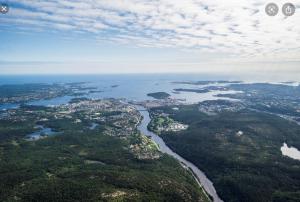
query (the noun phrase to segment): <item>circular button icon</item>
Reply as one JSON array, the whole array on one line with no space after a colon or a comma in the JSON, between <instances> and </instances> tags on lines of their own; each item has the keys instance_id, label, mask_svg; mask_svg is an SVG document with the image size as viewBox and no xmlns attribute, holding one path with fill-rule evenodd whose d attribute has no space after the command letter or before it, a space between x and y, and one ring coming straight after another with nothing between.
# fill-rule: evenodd
<instances>
[{"instance_id":1,"label":"circular button icon","mask_svg":"<svg viewBox=\"0 0 300 202\"><path fill-rule=\"evenodd\" d=\"M270 16L274 16L278 14L279 9L277 5L274 3L270 3L266 5L265 10L266 14Z\"/></svg>"},{"instance_id":2,"label":"circular button icon","mask_svg":"<svg viewBox=\"0 0 300 202\"><path fill-rule=\"evenodd\" d=\"M291 16L295 13L296 7L291 3L285 3L282 8L282 11L285 16Z\"/></svg>"},{"instance_id":3,"label":"circular button icon","mask_svg":"<svg viewBox=\"0 0 300 202\"><path fill-rule=\"evenodd\" d=\"M9 11L9 6L7 4L3 3L1 4L0 5L0 13L5 14Z\"/></svg>"}]
</instances>

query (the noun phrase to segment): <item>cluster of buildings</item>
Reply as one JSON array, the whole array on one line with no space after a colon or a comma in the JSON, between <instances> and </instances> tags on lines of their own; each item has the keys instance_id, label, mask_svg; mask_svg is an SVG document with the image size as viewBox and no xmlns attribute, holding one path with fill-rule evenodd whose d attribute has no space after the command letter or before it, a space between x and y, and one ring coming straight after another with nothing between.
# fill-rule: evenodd
<instances>
[{"instance_id":1,"label":"cluster of buildings","mask_svg":"<svg viewBox=\"0 0 300 202\"><path fill-rule=\"evenodd\" d=\"M245 107L241 102L222 100L210 100L212 101L207 101L199 103L198 110L209 115L215 115L221 112L227 111L232 112L236 112L241 110L245 108Z\"/></svg>"},{"instance_id":2,"label":"cluster of buildings","mask_svg":"<svg viewBox=\"0 0 300 202\"><path fill-rule=\"evenodd\" d=\"M121 100L109 99L104 99L100 100L86 100L78 102L65 105L60 108L64 109L58 113L61 116L68 117L68 116L72 117L72 114L80 112L82 118L86 120L105 124L107 129L105 133L111 136L127 136L131 134L135 131L141 117L137 110L133 106L129 105ZM75 123L79 123L83 120L77 118Z\"/></svg>"},{"instance_id":3,"label":"cluster of buildings","mask_svg":"<svg viewBox=\"0 0 300 202\"><path fill-rule=\"evenodd\" d=\"M173 121L174 122L164 125L158 125L155 127L155 131L160 132L158 133L165 132L177 132L188 129L188 125L180 123L179 122Z\"/></svg>"},{"instance_id":4,"label":"cluster of buildings","mask_svg":"<svg viewBox=\"0 0 300 202\"><path fill-rule=\"evenodd\" d=\"M152 112L152 114L151 114L153 118L150 124L150 128L157 133L166 132L177 132L188 129L188 125L184 124L181 123L174 120L169 117L169 114L168 114L161 112ZM172 110L176 110L178 109L174 109Z\"/></svg>"},{"instance_id":5,"label":"cluster of buildings","mask_svg":"<svg viewBox=\"0 0 300 202\"><path fill-rule=\"evenodd\" d=\"M0 120L1 117L9 120L24 121L29 118L40 124L45 125L52 120L70 120L65 123L74 124L94 130L99 125L105 126L104 134L117 137L124 139L131 140L134 134L136 137L133 144L129 145L129 150L139 159L156 159L160 157L160 154L152 141L145 136L139 134L137 127L141 120L141 115L135 107L121 100L111 99L103 99L101 100L79 100L76 102L49 108L34 109L21 108L12 110L8 110L0 113ZM173 130L179 130L182 126L174 124L169 127Z\"/></svg>"}]
</instances>

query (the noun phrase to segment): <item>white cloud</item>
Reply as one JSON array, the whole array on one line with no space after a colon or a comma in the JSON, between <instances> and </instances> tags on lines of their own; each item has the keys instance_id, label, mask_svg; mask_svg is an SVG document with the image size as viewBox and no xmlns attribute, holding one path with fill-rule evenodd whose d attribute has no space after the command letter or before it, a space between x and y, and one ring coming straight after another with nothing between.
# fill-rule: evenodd
<instances>
[{"instance_id":1,"label":"white cloud","mask_svg":"<svg viewBox=\"0 0 300 202\"><path fill-rule=\"evenodd\" d=\"M0 18L0 22L6 22L22 27L27 30L29 26L46 31L50 28L62 31L87 32L95 35L95 39L102 40L107 40L117 43L127 43L139 46L154 47L173 47L183 49L190 49L201 52L227 53L236 57L254 57L258 59L283 60L291 60L300 59L300 29L299 25L300 15L297 11L294 16L287 18L280 12L276 17L268 17L263 10L267 2L263 0L157 0L150 1L146 0L8 0L13 5L19 5L11 8L10 13ZM281 7L285 1L279 0L275 2ZM293 2L299 8L299 3Z\"/></svg>"}]
</instances>

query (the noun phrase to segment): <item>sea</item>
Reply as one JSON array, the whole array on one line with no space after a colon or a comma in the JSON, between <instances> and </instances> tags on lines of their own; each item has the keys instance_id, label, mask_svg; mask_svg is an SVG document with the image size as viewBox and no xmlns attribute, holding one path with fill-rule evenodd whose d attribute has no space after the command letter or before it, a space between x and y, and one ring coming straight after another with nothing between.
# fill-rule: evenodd
<instances>
[{"instance_id":1,"label":"sea","mask_svg":"<svg viewBox=\"0 0 300 202\"><path fill-rule=\"evenodd\" d=\"M237 93L233 91L213 91L206 93L184 92L175 92L174 89L179 88L185 88L196 89L207 86L205 85L178 84L173 82L190 81L188 82L197 81L208 81L231 80L231 78L221 75L182 74L123 74L121 75L46 75L29 75L7 76L0 76L0 85L24 84L33 83L45 83L49 84L58 83L71 83L84 82L84 85L88 87L95 87L97 92L88 94L80 97L85 97L94 99L113 98L123 98L132 101L139 101L150 100L155 99L146 95L149 93L158 92L165 92L170 94L172 98L180 99L187 103L195 103L207 100L224 99L230 99L228 98L224 98L216 97L217 94ZM47 100L39 100L27 103L32 105L51 106L63 104L67 104L74 96L63 96ZM5 104L0 105L0 109L9 109L18 107L18 105L13 103ZM214 85L225 85L215 83Z\"/></svg>"}]
</instances>

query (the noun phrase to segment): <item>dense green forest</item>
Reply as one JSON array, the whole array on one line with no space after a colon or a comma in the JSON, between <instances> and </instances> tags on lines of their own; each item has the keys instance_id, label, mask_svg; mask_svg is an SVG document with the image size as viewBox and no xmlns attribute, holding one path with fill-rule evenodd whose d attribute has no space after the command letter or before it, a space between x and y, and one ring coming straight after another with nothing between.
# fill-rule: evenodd
<instances>
[{"instance_id":1,"label":"dense green forest","mask_svg":"<svg viewBox=\"0 0 300 202\"><path fill-rule=\"evenodd\" d=\"M161 155L160 159L139 159L129 150L131 144L138 144L141 140L140 135L136 130L136 135L131 135L124 137L111 136L104 133L105 129L112 126L114 122L99 122L97 127L93 130L89 129L91 123L84 119L87 115L76 111L71 118L53 118L54 114L60 115L60 108L54 108L23 106L19 109L10 111L10 121L0 119L0 201L41 201L45 202L72 201L208 201L189 171L182 168L176 160L166 155ZM55 131L59 131L59 134L35 141L26 140L26 135L35 131L35 124L41 124L39 120L46 117L48 121L42 122L46 127L50 127ZM102 113L102 117L113 117L121 113ZM80 117L81 122L75 123Z\"/></svg>"},{"instance_id":2,"label":"dense green forest","mask_svg":"<svg viewBox=\"0 0 300 202\"><path fill-rule=\"evenodd\" d=\"M209 116L203 113L199 112L198 105L191 105L187 106L179 106L179 110L173 110L172 107L162 107L153 109L151 114L168 113L169 117L175 120L189 125L187 130L179 132L166 132L162 133L162 137L173 150L185 158L197 165L200 169L204 171L213 182L220 196L224 201L233 202L263 202L274 201L278 202L295 201L300 201L300 161L294 160L281 154L280 148L284 142L291 146L300 148L300 128L297 124L273 115L251 111L246 109L238 112L223 112L213 116Z\"/></svg>"}]
</instances>

